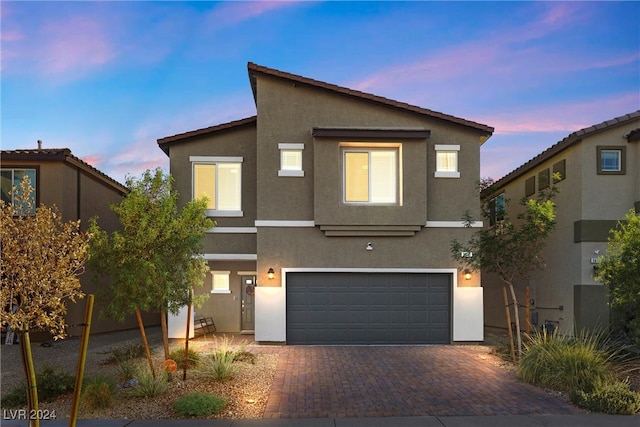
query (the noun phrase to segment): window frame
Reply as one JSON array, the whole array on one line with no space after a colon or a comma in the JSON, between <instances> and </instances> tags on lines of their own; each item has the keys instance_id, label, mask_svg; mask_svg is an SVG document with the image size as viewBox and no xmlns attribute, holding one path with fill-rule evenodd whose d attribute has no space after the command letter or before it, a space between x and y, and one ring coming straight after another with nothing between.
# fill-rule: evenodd
<instances>
[{"instance_id":1,"label":"window frame","mask_svg":"<svg viewBox=\"0 0 640 427\"><path fill-rule=\"evenodd\" d=\"M238 183L239 209L230 210L210 209L206 209L205 213L207 216L226 217L242 217L244 214L242 208L242 171L243 157L222 157L200 156L190 156L191 168L191 187L192 199L196 199L195 188L196 175L195 171L197 165L216 165L215 193L215 207L219 206L218 198L219 194L218 188L219 182L218 178L219 169L217 165L222 164L236 164L239 166Z\"/></svg>"},{"instance_id":2,"label":"window frame","mask_svg":"<svg viewBox=\"0 0 640 427\"><path fill-rule=\"evenodd\" d=\"M11 205L15 207L14 203L13 186L19 186L19 181L16 185L15 180L15 171L33 171L33 179L31 183L32 187L32 191L33 203L31 211L27 214L31 216L35 215L35 211L39 203L39 190L38 192L39 169L38 167L30 166L11 166L7 167L1 167L0 172L4 172L9 171L11 172Z\"/></svg>"},{"instance_id":3,"label":"window frame","mask_svg":"<svg viewBox=\"0 0 640 427\"><path fill-rule=\"evenodd\" d=\"M340 146L342 182L341 184L342 190L342 204L352 206L402 206L402 143L384 143L380 144L372 143L341 143ZM385 151L390 152L394 152L395 156L395 202L371 202L371 152L380 152ZM369 201L347 201L347 178L346 157L347 153L368 153L368 181L369 188L368 195Z\"/></svg>"},{"instance_id":4,"label":"window frame","mask_svg":"<svg viewBox=\"0 0 640 427\"><path fill-rule=\"evenodd\" d=\"M434 148L435 152L435 168L434 177L439 178L460 178L460 166L459 168L460 160L460 145L454 145L436 144ZM440 153L455 154L455 170L439 170L438 154Z\"/></svg>"},{"instance_id":5,"label":"window frame","mask_svg":"<svg viewBox=\"0 0 640 427\"><path fill-rule=\"evenodd\" d=\"M278 176L283 177L304 177L303 161L303 157L304 143L279 143L278 148L280 152L280 167L278 172ZM284 168L284 158L283 156L287 153L295 153L299 155L299 169Z\"/></svg>"},{"instance_id":6,"label":"window frame","mask_svg":"<svg viewBox=\"0 0 640 427\"><path fill-rule=\"evenodd\" d=\"M626 174L626 146L597 146L597 175L622 175ZM602 156L603 152L615 152L619 153L618 161L619 165L619 170L604 170L603 167L604 166Z\"/></svg>"},{"instance_id":7,"label":"window frame","mask_svg":"<svg viewBox=\"0 0 640 427\"><path fill-rule=\"evenodd\" d=\"M502 192L493 197L489 201L489 226L492 227L496 225L505 220L506 210L506 203L505 194L506 193ZM502 199L502 206L501 210L497 210L497 203L498 199Z\"/></svg>"},{"instance_id":8,"label":"window frame","mask_svg":"<svg viewBox=\"0 0 640 427\"><path fill-rule=\"evenodd\" d=\"M210 270L209 272L211 279L211 289L210 294L231 294L230 284L231 271L214 270ZM215 281L216 276L222 277L226 278L226 287L215 289Z\"/></svg>"}]
</instances>

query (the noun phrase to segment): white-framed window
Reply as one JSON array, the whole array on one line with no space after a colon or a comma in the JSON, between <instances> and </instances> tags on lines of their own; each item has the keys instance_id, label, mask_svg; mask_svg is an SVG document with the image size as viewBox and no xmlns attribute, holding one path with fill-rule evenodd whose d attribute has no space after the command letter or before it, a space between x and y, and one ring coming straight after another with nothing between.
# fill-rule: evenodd
<instances>
[{"instance_id":1,"label":"white-framed window","mask_svg":"<svg viewBox=\"0 0 640 427\"><path fill-rule=\"evenodd\" d=\"M278 147L280 151L280 168L278 172L278 176L289 177L303 177L304 173L302 163L302 155L304 148L304 143L279 143Z\"/></svg>"},{"instance_id":2,"label":"white-framed window","mask_svg":"<svg viewBox=\"0 0 640 427\"><path fill-rule=\"evenodd\" d=\"M230 286L230 271L221 271L213 270L210 272L211 280L211 293L218 294L227 294L231 293Z\"/></svg>"},{"instance_id":3,"label":"white-framed window","mask_svg":"<svg viewBox=\"0 0 640 427\"><path fill-rule=\"evenodd\" d=\"M401 185L400 180L399 147L361 148L357 146L345 146L342 153L343 161L343 202L351 204L399 204L399 197Z\"/></svg>"},{"instance_id":4,"label":"white-framed window","mask_svg":"<svg viewBox=\"0 0 640 427\"><path fill-rule=\"evenodd\" d=\"M434 176L438 178L459 178L460 176L458 157L459 158L460 145L440 145L435 145L436 159L436 167Z\"/></svg>"},{"instance_id":5,"label":"white-framed window","mask_svg":"<svg viewBox=\"0 0 640 427\"><path fill-rule=\"evenodd\" d=\"M597 146L598 166L597 174L605 174L620 175L625 174L626 170L625 160L626 154L624 146Z\"/></svg>"},{"instance_id":6,"label":"white-framed window","mask_svg":"<svg viewBox=\"0 0 640 427\"><path fill-rule=\"evenodd\" d=\"M5 203L13 205L15 210L24 214L25 206L18 206L16 202L16 197L21 191L20 185L22 180L26 175L29 178L31 187L33 190L30 195L29 200L31 207L30 211L25 213L29 215L34 215L37 207L36 204L36 169L22 168L2 168L0 171L0 180L1 198ZM14 193L13 189L15 186L18 193Z\"/></svg>"},{"instance_id":7,"label":"white-framed window","mask_svg":"<svg viewBox=\"0 0 640 427\"><path fill-rule=\"evenodd\" d=\"M193 185L192 190L193 199L207 196L207 216L236 217L243 215L241 203L242 177L242 157L221 157L191 156Z\"/></svg>"}]
</instances>

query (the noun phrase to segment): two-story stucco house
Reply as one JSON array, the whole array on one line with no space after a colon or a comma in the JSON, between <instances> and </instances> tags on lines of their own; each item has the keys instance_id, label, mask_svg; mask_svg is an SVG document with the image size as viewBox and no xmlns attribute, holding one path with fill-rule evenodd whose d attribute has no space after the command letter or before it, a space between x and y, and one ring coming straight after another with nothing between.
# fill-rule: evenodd
<instances>
[{"instance_id":1,"label":"two-story stucco house","mask_svg":"<svg viewBox=\"0 0 640 427\"><path fill-rule=\"evenodd\" d=\"M594 281L593 274L599 256L605 253L610 230L633 208L640 211L640 110L574 132L497 182L482 194L484 200L495 199L500 207L505 199L511 200L506 209L510 217L514 217L519 207L517 201L523 197L534 197L537 191L549 185L554 173L561 174L560 180L554 183L561 190L554 200L557 206L557 226L548 240L543 253L546 263L545 271L537 272L529 280L532 323L538 327L547 324L569 333L577 331L607 327L609 319L606 290L602 283ZM487 326L506 327L502 296L502 284L494 277L485 273L483 279L486 312L485 321ZM524 282L518 286L520 302L524 303Z\"/></svg>"},{"instance_id":2,"label":"two-story stucco house","mask_svg":"<svg viewBox=\"0 0 640 427\"><path fill-rule=\"evenodd\" d=\"M47 206L56 205L62 214L63 221L80 220L82 229L86 230L90 218L97 217L99 226L109 232L119 228L119 222L109 205L120 202L127 192L126 187L72 154L69 148L41 148L40 143L37 149L1 150L0 155L2 200L12 204L12 187L18 185L23 176L28 175L35 190L32 194L36 206L43 204ZM96 333L135 328L137 324L132 316L122 323L99 318L99 312L108 302L103 301L98 285L94 283L89 273L85 272L80 277L83 292L96 295L91 332ZM67 325L80 325L84 322L85 299L69 304L66 319ZM78 335L83 330L78 326L71 326L68 330L69 335ZM158 324L159 320L156 314L152 317L145 317L147 324ZM44 334L42 338L47 340L48 334Z\"/></svg>"},{"instance_id":3,"label":"two-story stucco house","mask_svg":"<svg viewBox=\"0 0 640 427\"><path fill-rule=\"evenodd\" d=\"M218 222L204 240L204 253L211 271L202 290L211 296L195 316L212 316L218 331L254 331L256 341L298 343L445 343L483 340L483 297L479 274L466 278L450 255L449 243L453 238L467 239L474 229L464 228L461 219L467 209L478 216L480 204L476 186L479 176L480 145L494 132L489 126L374 95L249 63L249 79L258 115L157 140L161 149L170 157L170 168L183 204L191 197L208 196L208 214Z\"/></svg>"}]
</instances>

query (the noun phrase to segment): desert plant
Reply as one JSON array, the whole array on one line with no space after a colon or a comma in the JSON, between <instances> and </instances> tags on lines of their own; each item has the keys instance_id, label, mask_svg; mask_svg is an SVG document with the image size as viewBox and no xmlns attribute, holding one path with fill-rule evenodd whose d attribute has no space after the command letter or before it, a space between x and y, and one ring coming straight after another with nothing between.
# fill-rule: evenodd
<instances>
[{"instance_id":1,"label":"desert plant","mask_svg":"<svg viewBox=\"0 0 640 427\"><path fill-rule=\"evenodd\" d=\"M38 385L38 396L41 401L49 402L61 395L73 390L75 383L75 377L62 370L54 370L54 368L47 366L36 374L36 382ZM24 383L15 387L2 398L2 406L11 408L27 406L27 401L28 387Z\"/></svg>"},{"instance_id":2,"label":"desert plant","mask_svg":"<svg viewBox=\"0 0 640 427\"><path fill-rule=\"evenodd\" d=\"M140 358L145 357L145 348L142 344L138 344L131 342L127 342L109 350L107 354L109 355L105 362L108 363L121 363Z\"/></svg>"},{"instance_id":3,"label":"desert plant","mask_svg":"<svg viewBox=\"0 0 640 427\"><path fill-rule=\"evenodd\" d=\"M189 416L202 417L217 413L223 410L227 402L225 398L205 393L195 392L183 396L174 403L173 407L175 412L179 415L185 417Z\"/></svg>"},{"instance_id":4,"label":"desert plant","mask_svg":"<svg viewBox=\"0 0 640 427\"><path fill-rule=\"evenodd\" d=\"M174 348L170 353L170 359L174 360L179 368L183 367L184 361L184 354L185 352L183 348ZM196 351L190 348L188 351L187 364L187 368L195 368L198 364L200 360L200 354Z\"/></svg>"},{"instance_id":5,"label":"desert plant","mask_svg":"<svg viewBox=\"0 0 640 427\"><path fill-rule=\"evenodd\" d=\"M579 390L571 394L571 400L577 405L591 411L617 415L628 415L640 413L640 393L631 390L629 380L623 381L604 382L598 381L591 392L587 392Z\"/></svg>"},{"instance_id":6,"label":"desert plant","mask_svg":"<svg viewBox=\"0 0 640 427\"><path fill-rule=\"evenodd\" d=\"M128 389L128 393L132 396L137 397L154 397L162 394L168 389L168 373L163 369L154 374L147 365L137 365L134 370L132 378L138 381L136 384Z\"/></svg>"},{"instance_id":7,"label":"desert plant","mask_svg":"<svg viewBox=\"0 0 640 427\"><path fill-rule=\"evenodd\" d=\"M85 379L82 392L81 400L83 407L92 410L111 407L114 402L114 395L116 394L117 388L116 382L114 378L106 375L97 375L97 376Z\"/></svg>"},{"instance_id":8,"label":"desert plant","mask_svg":"<svg viewBox=\"0 0 640 427\"><path fill-rule=\"evenodd\" d=\"M223 381L232 377L236 374L237 368L233 364L235 353L231 351L218 351L215 353L207 356L202 359L198 367L198 372L201 376L218 381Z\"/></svg>"},{"instance_id":9,"label":"desert plant","mask_svg":"<svg viewBox=\"0 0 640 427\"><path fill-rule=\"evenodd\" d=\"M574 337L555 332L550 334L543 331L532 336L530 341L526 345L521 362L518 367L518 373L521 378L530 383L562 391L573 392L580 390L591 393L597 383L607 383L615 380L616 370L615 362L621 359L621 350L611 346L608 340L603 334L595 333L582 333Z\"/></svg>"},{"instance_id":10,"label":"desert plant","mask_svg":"<svg viewBox=\"0 0 640 427\"><path fill-rule=\"evenodd\" d=\"M251 352L246 349L247 344L244 340L240 345L238 349L234 350L234 361L240 362L244 362L252 364L255 364L256 358L255 354Z\"/></svg>"}]
</instances>

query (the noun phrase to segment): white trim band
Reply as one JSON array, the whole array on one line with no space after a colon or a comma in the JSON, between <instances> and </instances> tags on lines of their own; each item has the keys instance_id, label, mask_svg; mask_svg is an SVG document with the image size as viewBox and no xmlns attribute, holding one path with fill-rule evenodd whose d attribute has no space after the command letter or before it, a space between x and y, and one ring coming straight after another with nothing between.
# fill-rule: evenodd
<instances>
[{"instance_id":1,"label":"white trim band","mask_svg":"<svg viewBox=\"0 0 640 427\"><path fill-rule=\"evenodd\" d=\"M432 228L465 228L467 224L463 221L427 221L425 227ZM471 228L483 228L483 221L473 221L471 224Z\"/></svg>"},{"instance_id":2,"label":"white trim band","mask_svg":"<svg viewBox=\"0 0 640 427\"><path fill-rule=\"evenodd\" d=\"M190 156L189 159L190 162L221 163L243 163L243 157L233 157L211 156Z\"/></svg>"},{"instance_id":3,"label":"white trim band","mask_svg":"<svg viewBox=\"0 0 640 427\"><path fill-rule=\"evenodd\" d=\"M218 254L206 253L201 256L206 260L213 261L257 261L257 254Z\"/></svg>"},{"instance_id":4,"label":"white trim band","mask_svg":"<svg viewBox=\"0 0 640 427\"><path fill-rule=\"evenodd\" d=\"M206 231L206 233L219 233L240 234L253 234L257 233L257 227L215 227Z\"/></svg>"},{"instance_id":5,"label":"white trim band","mask_svg":"<svg viewBox=\"0 0 640 427\"><path fill-rule=\"evenodd\" d=\"M309 221L305 220L255 220L255 227L315 227L315 222L312 220Z\"/></svg>"}]
</instances>

